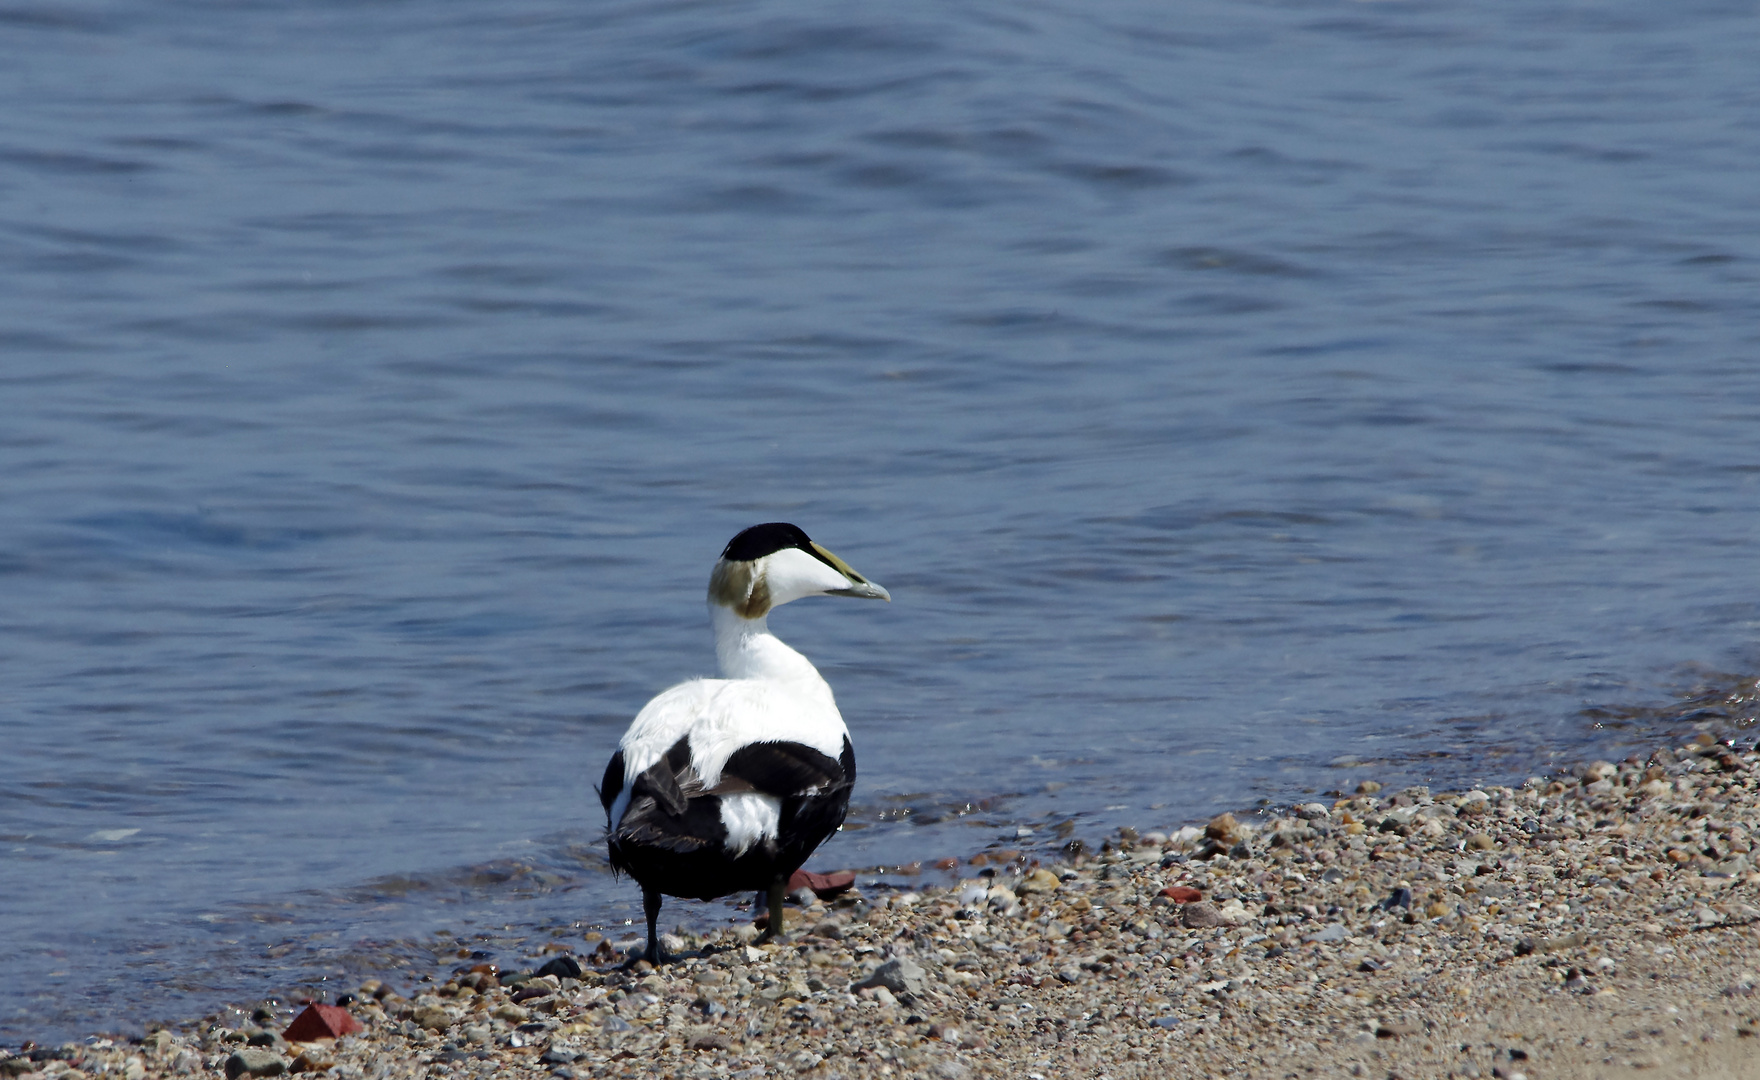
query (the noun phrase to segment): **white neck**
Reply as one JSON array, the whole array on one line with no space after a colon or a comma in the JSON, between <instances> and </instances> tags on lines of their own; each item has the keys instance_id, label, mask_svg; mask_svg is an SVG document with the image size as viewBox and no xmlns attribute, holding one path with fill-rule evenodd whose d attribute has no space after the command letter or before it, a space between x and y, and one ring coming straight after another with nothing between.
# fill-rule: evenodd
<instances>
[{"instance_id":1,"label":"white neck","mask_svg":"<svg viewBox=\"0 0 1760 1080\"><path fill-rule=\"evenodd\" d=\"M755 679L808 682L825 685L815 667L804 656L781 641L768 630L766 618L746 619L728 608L712 602L709 606L716 639L717 656L723 676L732 679Z\"/></svg>"}]
</instances>

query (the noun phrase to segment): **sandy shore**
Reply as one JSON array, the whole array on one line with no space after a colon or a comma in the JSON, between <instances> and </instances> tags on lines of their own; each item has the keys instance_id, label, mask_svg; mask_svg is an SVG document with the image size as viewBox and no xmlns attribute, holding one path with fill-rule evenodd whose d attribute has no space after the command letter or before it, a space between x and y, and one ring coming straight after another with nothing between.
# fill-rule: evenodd
<instances>
[{"instance_id":1,"label":"sandy shore","mask_svg":"<svg viewBox=\"0 0 1760 1080\"><path fill-rule=\"evenodd\" d=\"M1542 1080L1555 1077L1760 1076L1760 880L1750 834L1760 830L1760 756L1701 736L1701 742L1571 776L1458 793L1364 790L1349 798L1297 807L1254 828L1228 817L1171 834L1121 832L1092 854L1044 867L997 849L960 868L965 880L909 892L870 888L793 911L789 942L759 945L747 925L673 943L686 957L659 970L619 970L619 945L592 934L550 945L551 974L493 970L469 961L396 986L368 982L350 1008L363 1030L339 1039L289 1045L279 1038L292 1010L233 1011L136 1041L100 1038L0 1060L0 1076L59 1079L331 1072L341 1080L415 1076L871 1077L1456 1077Z\"/></svg>"}]
</instances>

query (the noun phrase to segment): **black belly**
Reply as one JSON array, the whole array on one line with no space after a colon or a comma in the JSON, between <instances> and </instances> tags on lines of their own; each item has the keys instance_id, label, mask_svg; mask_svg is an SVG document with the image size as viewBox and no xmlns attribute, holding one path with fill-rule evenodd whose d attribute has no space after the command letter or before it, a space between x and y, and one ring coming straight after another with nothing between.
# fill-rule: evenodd
<instances>
[{"instance_id":1,"label":"black belly","mask_svg":"<svg viewBox=\"0 0 1760 1080\"><path fill-rule=\"evenodd\" d=\"M644 888L677 897L709 900L737 892L762 890L792 874L844 821L855 774L854 750L846 736L839 759L835 760L799 744L773 743L744 748L731 759L722 780L738 779L759 793L776 795L781 803L777 836L758 841L737 857L726 849L726 830L720 818L720 796L690 793L689 740L683 740L656 766L636 779L625 814L609 828L608 847L612 867L635 878ZM620 751L608 767L600 794L608 813L623 785L623 759Z\"/></svg>"}]
</instances>

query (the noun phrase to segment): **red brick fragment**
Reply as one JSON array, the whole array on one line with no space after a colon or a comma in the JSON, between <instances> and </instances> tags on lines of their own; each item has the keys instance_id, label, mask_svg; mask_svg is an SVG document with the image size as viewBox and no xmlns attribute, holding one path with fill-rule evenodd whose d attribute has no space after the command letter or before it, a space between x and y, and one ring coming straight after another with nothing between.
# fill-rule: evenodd
<instances>
[{"instance_id":1,"label":"red brick fragment","mask_svg":"<svg viewBox=\"0 0 1760 1080\"><path fill-rule=\"evenodd\" d=\"M820 900L828 900L848 890L855 884L855 873L851 871L842 871L829 874L822 874L798 869L791 877L788 883L788 891L792 893L803 887L811 889Z\"/></svg>"},{"instance_id":2,"label":"red brick fragment","mask_svg":"<svg viewBox=\"0 0 1760 1080\"><path fill-rule=\"evenodd\" d=\"M1176 886L1164 887L1159 894L1182 904L1197 902L1203 900L1203 893L1198 889L1186 886Z\"/></svg>"},{"instance_id":3,"label":"red brick fragment","mask_svg":"<svg viewBox=\"0 0 1760 1080\"><path fill-rule=\"evenodd\" d=\"M309 1005L294 1020L282 1035L289 1042L297 1042L336 1038L359 1031L362 1027L344 1007L313 1003Z\"/></svg>"}]
</instances>

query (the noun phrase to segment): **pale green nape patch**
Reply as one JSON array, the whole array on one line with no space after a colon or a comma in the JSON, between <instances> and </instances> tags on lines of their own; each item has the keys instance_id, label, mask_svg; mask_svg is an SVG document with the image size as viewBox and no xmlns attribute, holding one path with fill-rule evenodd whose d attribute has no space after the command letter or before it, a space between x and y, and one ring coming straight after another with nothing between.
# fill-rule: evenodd
<instances>
[{"instance_id":1,"label":"pale green nape patch","mask_svg":"<svg viewBox=\"0 0 1760 1080\"><path fill-rule=\"evenodd\" d=\"M730 609L745 619L758 619L766 615L772 605L769 590L764 577L757 573L757 563L752 561L732 561L722 560L717 563L712 572L708 593L711 602Z\"/></svg>"}]
</instances>

